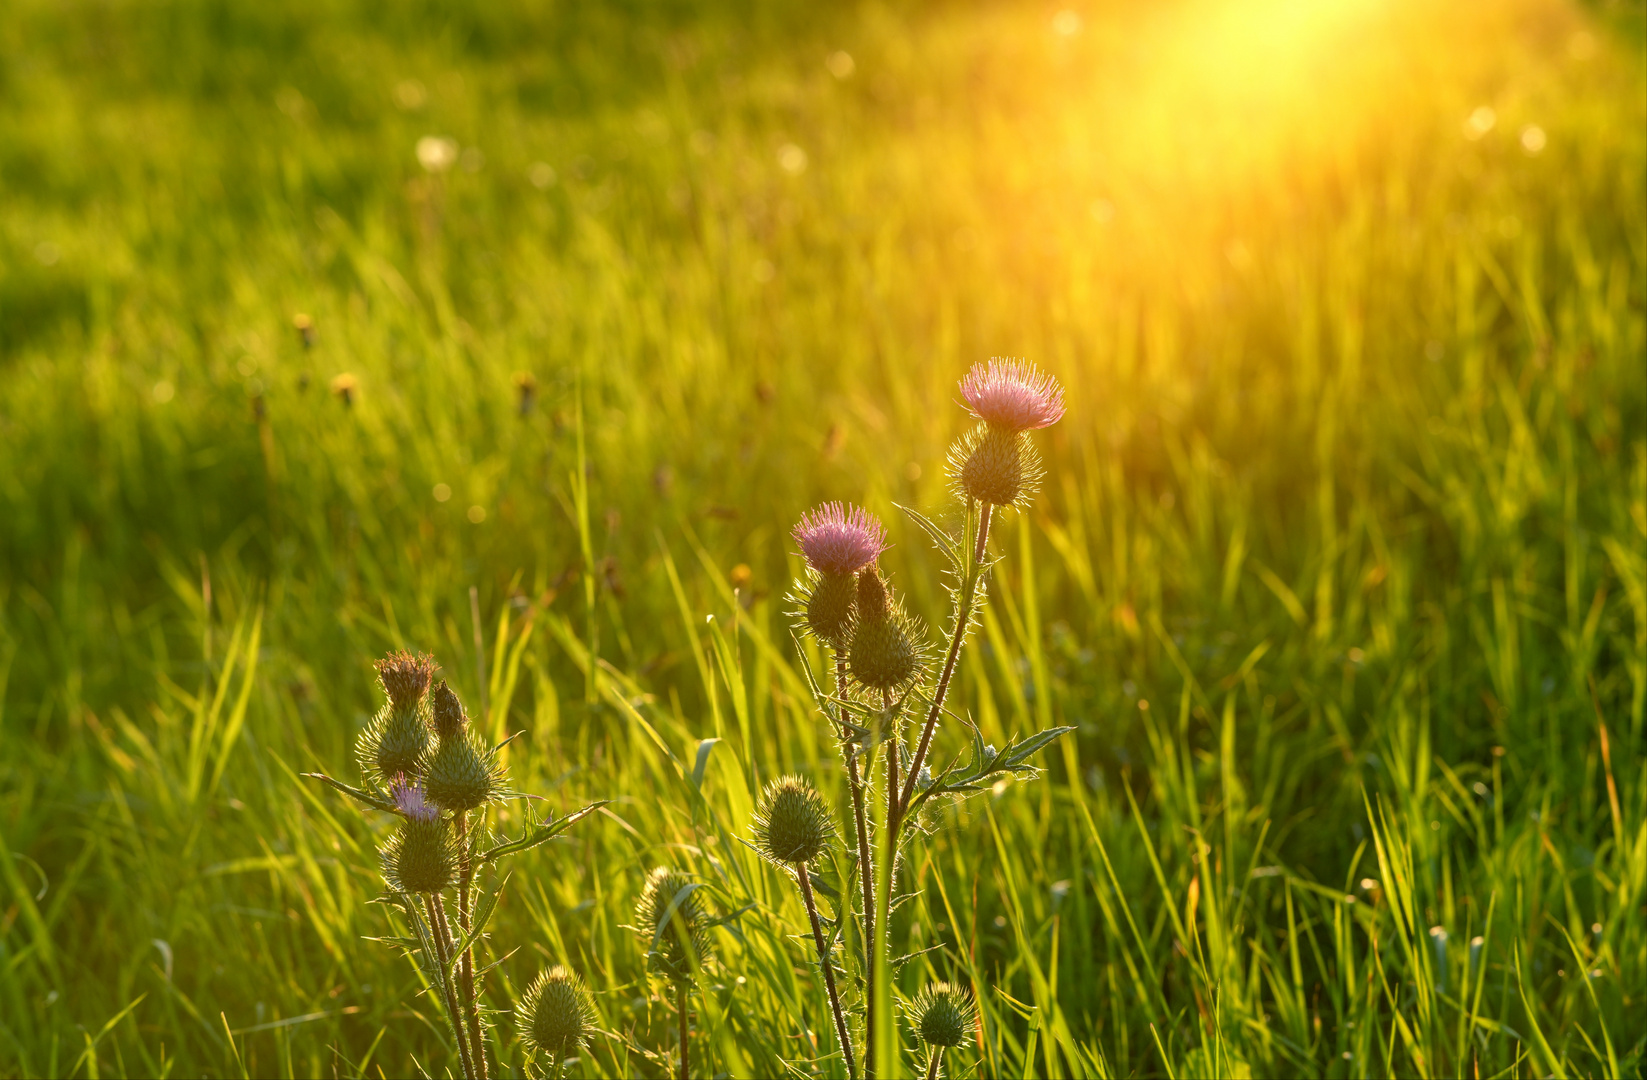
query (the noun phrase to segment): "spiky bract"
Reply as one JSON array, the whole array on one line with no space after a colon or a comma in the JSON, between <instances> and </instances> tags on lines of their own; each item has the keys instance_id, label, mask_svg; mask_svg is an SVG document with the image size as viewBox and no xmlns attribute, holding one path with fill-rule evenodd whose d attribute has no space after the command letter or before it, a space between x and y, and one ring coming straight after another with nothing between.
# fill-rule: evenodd
<instances>
[{"instance_id":1,"label":"spiky bract","mask_svg":"<svg viewBox=\"0 0 1647 1080\"><path fill-rule=\"evenodd\" d=\"M855 618L857 584L855 575L817 573L805 595L805 625L820 641L837 649L845 648L850 640Z\"/></svg>"},{"instance_id":2,"label":"spiky bract","mask_svg":"<svg viewBox=\"0 0 1647 1080\"><path fill-rule=\"evenodd\" d=\"M441 680L435 684L430 693L430 713L433 726L438 738L447 739L462 734L468 727L468 718L461 702L445 681Z\"/></svg>"},{"instance_id":3,"label":"spiky bract","mask_svg":"<svg viewBox=\"0 0 1647 1080\"><path fill-rule=\"evenodd\" d=\"M495 751L485 747L471 734L461 734L441 739L435 751L427 757L424 774L424 784L430 800L447 810L460 811L472 810L500 796L504 785L503 769Z\"/></svg>"},{"instance_id":4,"label":"spiky bract","mask_svg":"<svg viewBox=\"0 0 1647 1080\"><path fill-rule=\"evenodd\" d=\"M455 882L459 852L447 822L437 817L431 820L408 817L379 852L385 878L392 887L407 893L439 893Z\"/></svg>"},{"instance_id":5,"label":"spiky bract","mask_svg":"<svg viewBox=\"0 0 1647 1080\"><path fill-rule=\"evenodd\" d=\"M952 1048L961 1044L965 1039L967 1032L975 1024L975 1007L970 994L963 989L947 982L937 982L924 989L906 1009L919 1040L931 1047Z\"/></svg>"},{"instance_id":6,"label":"spiky bract","mask_svg":"<svg viewBox=\"0 0 1647 1080\"><path fill-rule=\"evenodd\" d=\"M1013 433L1043 428L1057 422L1064 413L1063 390L1055 380L1027 362L992 358L987 365L977 363L960 382L960 390L972 414L991 426Z\"/></svg>"},{"instance_id":7,"label":"spiky bract","mask_svg":"<svg viewBox=\"0 0 1647 1080\"><path fill-rule=\"evenodd\" d=\"M591 997L581 978L563 966L557 965L538 976L526 991L516 1011L518 1034L527 1045L559 1062L576 1049L585 1044L596 1020Z\"/></svg>"},{"instance_id":8,"label":"spiky bract","mask_svg":"<svg viewBox=\"0 0 1647 1080\"><path fill-rule=\"evenodd\" d=\"M792 866L809 863L825 849L834 832L829 805L806 780L796 776L784 776L770 783L766 788L754 820L755 846L762 855L775 862Z\"/></svg>"},{"instance_id":9,"label":"spiky bract","mask_svg":"<svg viewBox=\"0 0 1647 1080\"><path fill-rule=\"evenodd\" d=\"M424 711L417 703L397 704L392 701L385 704L358 737L356 745L357 760L363 776L370 783L387 787L398 775L415 775L432 740Z\"/></svg>"},{"instance_id":10,"label":"spiky bract","mask_svg":"<svg viewBox=\"0 0 1647 1080\"><path fill-rule=\"evenodd\" d=\"M887 546L884 527L876 517L861 508L838 503L826 503L808 512L792 530L792 536L801 547L803 556L812 568L823 574L849 575L874 562Z\"/></svg>"},{"instance_id":11,"label":"spiky bract","mask_svg":"<svg viewBox=\"0 0 1647 1080\"><path fill-rule=\"evenodd\" d=\"M922 659L917 629L912 621L892 599L876 570L872 567L863 571L858 578L857 615L848 653L848 660L853 677L864 686L875 690L890 691L903 687L918 673Z\"/></svg>"},{"instance_id":12,"label":"spiky bract","mask_svg":"<svg viewBox=\"0 0 1647 1080\"><path fill-rule=\"evenodd\" d=\"M707 914L692 881L666 867L656 867L648 877L636 906L636 929L648 951L648 968L678 983L691 983L701 965L713 955L713 943L706 926Z\"/></svg>"}]
</instances>

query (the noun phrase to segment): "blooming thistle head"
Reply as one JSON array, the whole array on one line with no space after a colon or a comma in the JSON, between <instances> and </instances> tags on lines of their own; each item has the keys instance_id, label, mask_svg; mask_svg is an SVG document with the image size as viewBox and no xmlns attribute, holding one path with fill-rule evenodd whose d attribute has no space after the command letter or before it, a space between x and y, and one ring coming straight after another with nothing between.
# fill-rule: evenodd
<instances>
[{"instance_id":1,"label":"blooming thistle head","mask_svg":"<svg viewBox=\"0 0 1647 1080\"><path fill-rule=\"evenodd\" d=\"M391 799L399 813L411 820L422 822L432 822L438 819L441 812L440 807L428 801L423 787L415 780L409 780L404 773L397 775L389 790Z\"/></svg>"},{"instance_id":2,"label":"blooming thistle head","mask_svg":"<svg viewBox=\"0 0 1647 1080\"><path fill-rule=\"evenodd\" d=\"M426 654L414 654L403 650L392 653L374 664L384 691L396 708L416 707L429 688L436 666L434 659Z\"/></svg>"},{"instance_id":3,"label":"blooming thistle head","mask_svg":"<svg viewBox=\"0 0 1647 1080\"><path fill-rule=\"evenodd\" d=\"M516 1012L518 1034L529 1047L549 1056L558 1063L586 1043L595 1023L595 1015L589 992L580 978L565 967L557 965L537 977L524 994Z\"/></svg>"},{"instance_id":4,"label":"blooming thistle head","mask_svg":"<svg viewBox=\"0 0 1647 1080\"><path fill-rule=\"evenodd\" d=\"M876 560L887 547L885 528L875 516L859 507L850 507L841 503L826 503L809 511L792 530L791 536L801 547L803 556L810 567L822 575L844 576L853 574Z\"/></svg>"},{"instance_id":5,"label":"blooming thistle head","mask_svg":"<svg viewBox=\"0 0 1647 1080\"><path fill-rule=\"evenodd\" d=\"M458 860L458 849L447 823L441 819L438 809L427 804L415 787L401 787L402 795L396 795L395 802L406 815L400 827L380 849L380 858L385 878L392 887L406 893L423 894L439 893L455 883Z\"/></svg>"},{"instance_id":6,"label":"blooming thistle head","mask_svg":"<svg viewBox=\"0 0 1647 1080\"><path fill-rule=\"evenodd\" d=\"M987 365L975 364L959 384L961 393L973 415L991 427L1014 433L1048 427L1061 419L1065 410L1062 388L1052 377L1023 361L992 358Z\"/></svg>"},{"instance_id":7,"label":"blooming thistle head","mask_svg":"<svg viewBox=\"0 0 1647 1080\"><path fill-rule=\"evenodd\" d=\"M443 679L435 684L430 694L431 716L437 736L443 740L460 735L466 731L468 724L468 718L460 700Z\"/></svg>"},{"instance_id":8,"label":"blooming thistle head","mask_svg":"<svg viewBox=\"0 0 1647 1080\"><path fill-rule=\"evenodd\" d=\"M907 1014L918 1038L929 1047L938 1050L953 1048L964 1041L968 1030L975 1025L975 1007L970 994L963 989L947 982L936 982L925 989L907 1006Z\"/></svg>"},{"instance_id":9,"label":"blooming thistle head","mask_svg":"<svg viewBox=\"0 0 1647 1080\"><path fill-rule=\"evenodd\" d=\"M700 966L713 955L713 942L706 927L707 915L693 882L669 868L659 866L649 875L637 902L635 929L648 950L648 967L679 984L691 984Z\"/></svg>"},{"instance_id":10,"label":"blooming thistle head","mask_svg":"<svg viewBox=\"0 0 1647 1080\"><path fill-rule=\"evenodd\" d=\"M822 853L834 832L828 804L810 783L797 776L785 776L770 783L766 788L754 820L755 847L765 857L777 863L792 866L809 863Z\"/></svg>"}]
</instances>

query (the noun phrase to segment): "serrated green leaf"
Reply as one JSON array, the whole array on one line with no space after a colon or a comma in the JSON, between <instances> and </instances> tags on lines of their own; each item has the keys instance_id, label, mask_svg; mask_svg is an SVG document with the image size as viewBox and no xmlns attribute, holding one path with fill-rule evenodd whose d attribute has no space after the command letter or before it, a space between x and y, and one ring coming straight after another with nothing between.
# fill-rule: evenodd
<instances>
[{"instance_id":1,"label":"serrated green leaf","mask_svg":"<svg viewBox=\"0 0 1647 1080\"><path fill-rule=\"evenodd\" d=\"M371 793L344 783L322 773L301 773L300 776L317 779L331 786L341 792L373 808L398 814L398 808L391 802Z\"/></svg>"},{"instance_id":2,"label":"serrated green leaf","mask_svg":"<svg viewBox=\"0 0 1647 1080\"><path fill-rule=\"evenodd\" d=\"M965 572L966 559L960 545L950 534L917 510L901 504L895 504L923 529L959 572Z\"/></svg>"}]
</instances>

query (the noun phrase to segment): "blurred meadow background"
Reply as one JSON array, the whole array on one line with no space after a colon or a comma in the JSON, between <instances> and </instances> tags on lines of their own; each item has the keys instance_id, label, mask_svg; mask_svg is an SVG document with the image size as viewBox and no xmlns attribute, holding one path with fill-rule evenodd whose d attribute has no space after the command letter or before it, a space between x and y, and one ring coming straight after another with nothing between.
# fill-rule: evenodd
<instances>
[{"instance_id":1,"label":"blurred meadow background","mask_svg":"<svg viewBox=\"0 0 1647 1080\"><path fill-rule=\"evenodd\" d=\"M395 647L426 648L507 750L515 783L561 812L607 797L610 812L524 858L492 926L487 1002L505 1011L540 966L565 961L590 980L605 1032L576 1068L591 1076L659 1075L670 1021L625 924L646 870L666 860L708 880L728 924L693 1048L705 1075L837 1075L838 1061L814 1061L827 1020L794 891L739 844L760 782L800 770L843 806L840 758L809 706L782 596L799 565L786 531L816 501L862 501L894 530L885 566L933 626L946 608L926 539L893 505L942 509L945 444L966 428L954 380L989 355L1028 357L1068 387L1070 414L1041 440L1049 475L1034 505L996 530L1003 561L956 699L990 739L1068 722L1036 783L1003 782L916 843L892 940L905 994L940 976L975 987L984 1023L951 1063L961 1076L1641 1076L1647 1045L1647 72L1642 5L1528 0L1173 0L1169 3L382 3L375 0L8 0L0 26L0 1075L443 1075L454 1059L413 965L361 937L390 934L369 823L297 771L352 777L351 741L380 701L368 661Z\"/></svg>"}]
</instances>

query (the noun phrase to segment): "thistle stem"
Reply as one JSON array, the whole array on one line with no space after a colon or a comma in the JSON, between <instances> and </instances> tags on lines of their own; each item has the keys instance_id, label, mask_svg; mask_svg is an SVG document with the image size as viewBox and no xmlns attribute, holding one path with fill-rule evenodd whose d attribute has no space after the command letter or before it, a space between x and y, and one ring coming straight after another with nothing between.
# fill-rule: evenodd
<instances>
[{"instance_id":1,"label":"thistle stem","mask_svg":"<svg viewBox=\"0 0 1647 1080\"><path fill-rule=\"evenodd\" d=\"M471 1053L463 1022L463 1015L451 986L449 961L452 948L442 906L436 895L424 894L424 899L436 952L436 959L441 972L440 989L457 1042L462 1070L467 1080L476 1080L471 1059Z\"/></svg>"},{"instance_id":2,"label":"thistle stem","mask_svg":"<svg viewBox=\"0 0 1647 1080\"><path fill-rule=\"evenodd\" d=\"M847 1067L849 1076L856 1080L857 1070L855 1059L844 1014L840 1002L833 967L823 933L806 865L802 863L796 867L799 886L807 909L834 1020L837 1036Z\"/></svg>"},{"instance_id":3,"label":"thistle stem","mask_svg":"<svg viewBox=\"0 0 1647 1080\"><path fill-rule=\"evenodd\" d=\"M925 1080L938 1080L944 1048L933 1046L930 1052L928 1065L925 1074Z\"/></svg>"},{"instance_id":4,"label":"thistle stem","mask_svg":"<svg viewBox=\"0 0 1647 1080\"><path fill-rule=\"evenodd\" d=\"M899 808L907 807L914 793L914 787L921 767L924 763L953 677L960 650L965 640L976 598L991 519L992 505L984 503L979 514L977 539L956 611L956 620L940 679L936 685L931 705L914 756L911 760L907 780L897 801ZM899 822L895 818L891 826L895 844Z\"/></svg>"},{"instance_id":5,"label":"thistle stem","mask_svg":"<svg viewBox=\"0 0 1647 1080\"><path fill-rule=\"evenodd\" d=\"M679 1020L679 1039L680 1059L679 1080L689 1080L688 1006L688 985L682 981L677 988L677 1004Z\"/></svg>"},{"instance_id":6,"label":"thistle stem","mask_svg":"<svg viewBox=\"0 0 1647 1080\"><path fill-rule=\"evenodd\" d=\"M474 975L473 944L464 949L461 959L462 990L469 1034L478 1080L487 1080L488 1069L479 1015ZM459 810L454 815L455 830L460 852L459 873L459 901L458 910L459 924L465 941L469 939L472 918L470 896L473 870L466 830L466 812Z\"/></svg>"},{"instance_id":7,"label":"thistle stem","mask_svg":"<svg viewBox=\"0 0 1647 1080\"><path fill-rule=\"evenodd\" d=\"M870 836L866 815L864 785L858 762L857 747L845 725L847 715L843 706L841 717L845 754L853 811L863 902L863 946L865 958L869 957L874 936L875 914L874 870L871 860ZM867 1080L873 1080L875 1035L874 982L870 978L866 983L865 1035L866 1039L864 1074ZM837 650L835 656L837 695L844 697L847 683L847 657L843 651Z\"/></svg>"}]
</instances>

